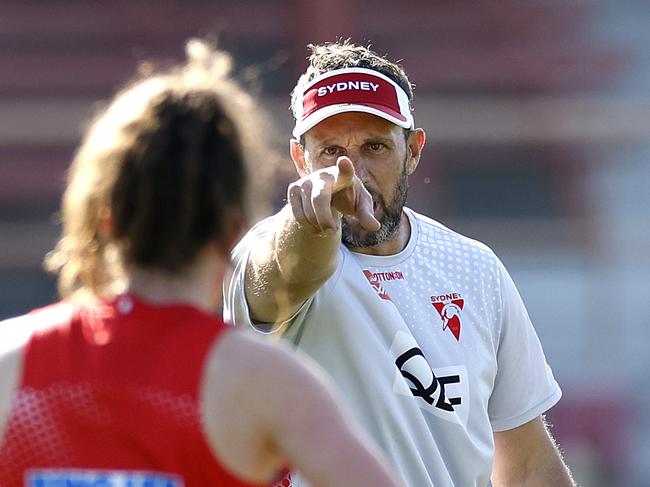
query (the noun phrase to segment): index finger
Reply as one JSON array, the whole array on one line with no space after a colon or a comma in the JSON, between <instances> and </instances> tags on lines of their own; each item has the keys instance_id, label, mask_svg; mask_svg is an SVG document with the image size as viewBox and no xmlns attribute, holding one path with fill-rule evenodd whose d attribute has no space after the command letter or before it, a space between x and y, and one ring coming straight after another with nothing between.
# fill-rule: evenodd
<instances>
[{"instance_id":1,"label":"index finger","mask_svg":"<svg viewBox=\"0 0 650 487\"><path fill-rule=\"evenodd\" d=\"M360 189L358 194L355 214L362 227L368 231L377 231L381 228L381 224L374 215L373 206L373 201L372 197L365 187L360 183Z\"/></svg>"},{"instance_id":2,"label":"index finger","mask_svg":"<svg viewBox=\"0 0 650 487\"><path fill-rule=\"evenodd\" d=\"M332 188L332 192L335 193L352 185L355 177L355 171L351 160L348 157L342 156L337 159L336 168L335 180Z\"/></svg>"}]
</instances>

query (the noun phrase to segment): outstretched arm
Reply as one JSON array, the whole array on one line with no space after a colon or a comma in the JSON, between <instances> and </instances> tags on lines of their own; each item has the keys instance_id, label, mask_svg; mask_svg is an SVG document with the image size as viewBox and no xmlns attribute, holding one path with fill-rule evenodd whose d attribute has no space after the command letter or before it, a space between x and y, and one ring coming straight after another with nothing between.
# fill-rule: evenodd
<instances>
[{"instance_id":1,"label":"outstretched arm","mask_svg":"<svg viewBox=\"0 0 650 487\"><path fill-rule=\"evenodd\" d=\"M251 251L246 270L246 296L251 317L262 322L278 322L290 318L310 296L314 294L335 271L341 239L341 214L355 215L367 230L377 230L380 225L373 215L372 198L355 174L352 162L346 157L340 157L336 165L307 174L289 186L287 196L289 204L274 217L274 230L265 240L256 242Z\"/></svg>"},{"instance_id":2,"label":"outstretched arm","mask_svg":"<svg viewBox=\"0 0 650 487\"><path fill-rule=\"evenodd\" d=\"M556 444L549 431L544 420L541 416L519 427L513 429L495 433L495 455L492 479L494 487L576 487L569 470L563 460Z\"/></svg>"}]
</instances>

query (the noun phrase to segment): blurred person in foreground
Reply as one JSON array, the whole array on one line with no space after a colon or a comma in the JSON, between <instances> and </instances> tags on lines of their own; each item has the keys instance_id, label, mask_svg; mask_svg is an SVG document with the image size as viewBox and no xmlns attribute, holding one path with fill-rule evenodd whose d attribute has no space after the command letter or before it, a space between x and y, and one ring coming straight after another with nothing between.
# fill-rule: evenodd
<instances>
[{"instance_id":1,"label":"blurred person in foreground","mask_svg":"<svg viewBox=\"0 0 650 487\"><path fill-rule=\"evenodd\" d=\"M289 151L300 178L288 186L286 207L254 227L234 250L235 272L226 287L224 315L265 332L280 334L315 359L334 379L359 420L410 486L425 487L514 486L570 486L574 484L542 417L562 396L519 295L504 266L489 248L405 207L409 176L415 171L425 144L425 132L414 123L411 105L413 88L402 67L366 48L343 41L311 47L310 64L292 93L292 109L296 120ZM305 483L294 475L294 486Z\"/></svg>"},{"instance_id":2,"label":"blurred person in foreground","mask_svg":"<svg viewBox=\"0 0 650 487\"><path fill-rule=\"evenodd\" d=\"M189 63L142 79L120 92L105 112L92 125L73 162L63 202L63 236L47 260L48 267L58 270L63 301L0 324L0 485L5 486L240 486L267 485L290 465L319 486L397 486L376 453L346 417L317 366L226 325L213 314L221 300L222 281L232 246L241 234L245 214L246 156L249 150L240 134L252 131L259 118L252 101L228 75L229 57L196 40L189 43Z\"/></svg>"}]
</instances>

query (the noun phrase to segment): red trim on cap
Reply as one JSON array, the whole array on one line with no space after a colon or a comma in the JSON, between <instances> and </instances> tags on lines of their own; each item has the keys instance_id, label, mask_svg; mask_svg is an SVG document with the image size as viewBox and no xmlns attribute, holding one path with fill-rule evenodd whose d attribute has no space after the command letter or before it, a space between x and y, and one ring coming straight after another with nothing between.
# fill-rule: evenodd
<instances>
[{"instance_id":1,"label":"red trim on cap","mask_svg":"<svg viewBox=\"0 0 650 487\"><path fill-rule=\"evenodd\" d=\"M303 121L315 112L328 106L343 104L354 104L363 105L380 110L397 119L403 121L408 120L401 112L397 94L396 87L382 78L365 73L343 73L326 78L313 85L303 95Z\"/></svg>"}]
</instances>

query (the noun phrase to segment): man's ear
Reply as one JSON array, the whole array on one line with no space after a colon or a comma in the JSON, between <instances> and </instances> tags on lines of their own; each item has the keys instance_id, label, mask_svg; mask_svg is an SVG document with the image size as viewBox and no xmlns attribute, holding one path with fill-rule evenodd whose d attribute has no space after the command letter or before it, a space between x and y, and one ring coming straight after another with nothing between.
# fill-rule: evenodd
<instances>
[{"instance_id":1,"label":"man's ear","mask_svg":"<svg viewBox=\"0 0 650 487\"><path fill-rule=\"evenodd\" d=\"M426 135L423 129L418 128L413 130L409 134L407 143L409 150L409 156L407 162L407 172L410 176L416 169L420 160L422 151L425 145L426 139Z\"/></svg>"},{"instance_id":2,"label":"man's ear","mask_svg":"<svg viewBox=\"0 0 650 487\"><path fill-rule=\"evenodd\" d=\"M291 139L290 144L290 154L297 171L300 176L303 177L310 173L309 172L306 167L305 158L304 148L297 139Z\"/></svg>"}]
</instances>

